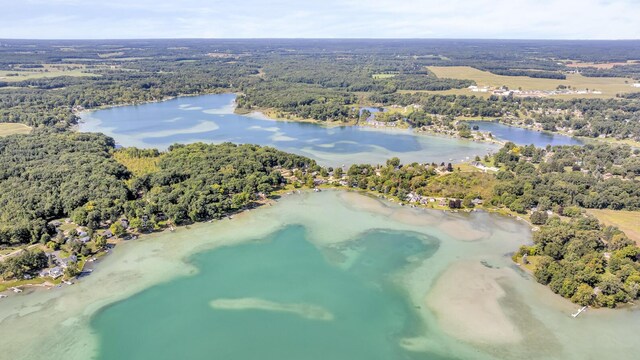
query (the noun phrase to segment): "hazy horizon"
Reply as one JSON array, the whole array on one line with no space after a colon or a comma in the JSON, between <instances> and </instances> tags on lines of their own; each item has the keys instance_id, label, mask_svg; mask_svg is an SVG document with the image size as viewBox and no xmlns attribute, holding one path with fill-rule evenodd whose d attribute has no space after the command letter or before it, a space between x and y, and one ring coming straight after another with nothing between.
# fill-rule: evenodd
<instances>
[{"instance_id":1,"label":"hazy horizon","mask_svg":"<svg viewBox=\"0 0 640 360\"><path fill-rule=\"evenodd\" d=\"M548 0L452 0L444 3L433 0L408 0L398 3L393 0L375 0L365 3L353 0L328 0L321 3L302 3L291 0L257 1L199 0L186 0L178 2L167 0L112 0L108 2L96 0L22 0L3 4L4 20L0 25L0 38L9 39L74 40L155 39L438 39L553 40L621 40L640 39L640 28L635 20L640 12L640 2L631 0L570 0L561 2Z\"/></svg>"},{"instance_id":2,"label":"hazy horizon","mask_svg":"<svg viewBox=\"0 0 640 360\"><path fill-rule=\"evenodd\" d=\"M41 41L45 42L50 41L94 41L98 42L103 41L152 41L175 40L209 40L228 41L235 40L258 41L281 40L299 40L322 41L373 41L377 40L384 41L483 41L510 42L613 42L640 42L640 38L618 39L585 39L559 38L555 39L545 38L444 38L412 38L408 37L404 38L399 37L395 38L373 37L368 38L344 37L327 38L315 37L229 37L220 38L208 37L163 37L129 38L18 38L0 37L0 41Z\"/></svg>"}]
</instances>

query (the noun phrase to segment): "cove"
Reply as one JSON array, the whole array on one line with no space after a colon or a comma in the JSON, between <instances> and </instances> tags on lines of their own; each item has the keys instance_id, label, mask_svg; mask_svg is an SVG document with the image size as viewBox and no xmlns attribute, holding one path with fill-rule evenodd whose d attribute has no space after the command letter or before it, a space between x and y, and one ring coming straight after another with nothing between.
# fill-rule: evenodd
<instances>
[{"instance_id":1,"label":"cove","mask_svg":"<svg viewBox=\"0 0 640 360\"><path fill-rule=\"evenodd\" d=\"M200 270L195 276L177 279L154 287L103 310L93 319L92 326L99 335L101 346L99 359L208 359L214 353L217 357L237 360L262 358L267 359L426 359L444 359L436 354L416 354L400 348L400 338L414 335L419 317L404 294L391 280L394 273L402 270L410 257L415 261L428 258L437 250L438 242L434 239L426 239L415 233L372 230L339 247L324 249L333 254L326 256L307 240L303 226L289 226L266 238L245 244L198 254L189 261Z\"/></svg>"},{"instance_id":2,"label":"cove","mask_svg":"<svg viewBox=\"0 0 640 360\"><path fill-rule=\"evenodd\" d=\"M212 143L230 142L239 143L249 143L268 146L310 157L326 166L357 163L382 163L395 155L407 162L461 161L498 150L498 145L443 137L413 134L412 130L382 129L354 126L327 127L318 124L271 120L257 114L249 115L234 114L234 94L182 97L161 102L111 108L82 114L79 130L87 132L102 132L114 138L119 145L165 149L173 143L207 142Z\"/></svg>"},{"instance_id":3,"label":"cove","mask_svg":"<svg viewBox=\"0 0 640 360\"><path fill-rule=\"evenodd\" d=\"M548 145L554 146L571 145L584 145L581 141L575 138L569 136L551 133L544 131L539 131L507 125L491 121L474 121L467 123L472 127L477 125L481 131L489 132L496 138L500 140L513 142L518 145L528 145L532 144L538 147L545 147Z\"/></svg>"}]
</instances>

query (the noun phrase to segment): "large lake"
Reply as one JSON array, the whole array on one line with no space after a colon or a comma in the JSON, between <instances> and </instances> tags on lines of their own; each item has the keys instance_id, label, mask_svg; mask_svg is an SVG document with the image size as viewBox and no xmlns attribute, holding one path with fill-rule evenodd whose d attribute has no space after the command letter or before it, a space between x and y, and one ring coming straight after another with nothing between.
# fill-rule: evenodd
<instances>
[{"instance_id":1,"label":"large lake","mask_svg":"<svg viewBox=\"0 0 640 360\"><path fill-rule=\"evenodd\" d=\"M409 208L344 191L292 194L277 203L221 221L199 224L125 243L100 263L92 275L70 286L28 294L12 294L0 303L0 357L15 360L64 359L135 360L213 359L354 360L525 359L635 359L638 351L637 335L640 331L640 312L625 310L590 310L576 319L570 316L578 307L554 294L512 264L509 252L532 239L527 224L488 213L456 214Z\"/></svg>"},{"instance_id":2,"label":"large lake","mask_svg":"<svg viewBox=\"0 0 640 360\"><path fill-rule=\"evenodd\" d=\"M235 94L219 94L177 98L161 102L119 107L83 113L81 117L80 130L90 132L102 132L114 138L119 145L164 149L175 143L207 142L211 143L232 142L264 145L310 157L327 166L357 163L383 163L389 158L397 156L404 162L455 162L464 161L498 150L498 145L431 135L415 134L412 130L384 129L356 126L325 126L317 124L291 121L277 121L258 114L244 115L234 114ZM481 130L491 132L498 140L511 141L520 145L534 144L535 146L581 144L577 139L567 136L509 126L493 122L474 122L470 125L478 125ZM366 108L373 112L379 110L375 108Z\"/></svg>"},{"instance_id":3,"label":"large lake","mask_svg":"<svg viewBox=\"0 0 640 360\"><path fill-rule=\"evenodd\" d=\"M131 106L116 107L83 114L80 131L101 132L113 137L122 146L151 147L163 149L174 143L188 143L200 141L212 143L230 142L266 145L313 158L323 165L334 165L360 163L382 163L396 155L406 162L434 162L467 160L478 155L482 156L498 149L498 145L434 136L416 135L410 130L387 129L353 126L342 126L328 127L316 124L273 120L257 115L250 116L234 114L235 94L221 94L178 98L162 102Z\"/></svg>"}]
</instances>

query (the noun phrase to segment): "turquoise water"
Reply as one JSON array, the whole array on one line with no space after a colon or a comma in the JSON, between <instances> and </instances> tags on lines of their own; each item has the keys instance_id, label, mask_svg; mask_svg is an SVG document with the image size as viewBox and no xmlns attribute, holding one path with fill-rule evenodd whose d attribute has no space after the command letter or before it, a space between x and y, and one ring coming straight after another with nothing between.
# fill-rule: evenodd
<instances>
[{"instance_id":1,"label":"turquoise water","mask_svg":"<svg viewBox=\"0 0 640 360\"><path fill-rule=\"evenodd\" d=\"M525 223L483 212L453 213L415 209L340 190L287 195L273 205L236 215L233 219L206 223L150 235L117 246L90 275L72 285L43 290L25 289L23 294L12 294L0 302L0 357L14 360L161 359L276 359L280 360L331 359L472 359L476 360L513 359L637 359L640 313L636 307L613 310L590 310L576 319L569 316L579 308L539 284L510 261L511 252L532 239Z\"/></svg>"},{"instance_id":2,"label":"turquoise water","mask_svg":"<svg viewBox=\"0 0 640 360\"><path fill-rule=\"evenodd\" d=\"M494 137L501 140L514 142L519 145L528 145L533 144L537 147L545 147L548 145L556 146L563 145L582 145L583 143L579 140L569 136L554 134L549 132L532 130L489 121L475 121L468 124L471 126L477 125L481 131L491 132Z\"/></svg>"},{"instance_id":3,"label":"turquoise water","mask_svg":"<svg viewBox=\"0 0 640 360\"><path fill-rule=\"evenodd\" d=\"M231 142L264 145L310 157L325 165L334 165L357 163L382 163L396 155L406 162L434 162L463 160L498 149L496 145L435 136L417 135L410 130L388 129L377 129L354 126L325 127L317 124L269 120L262 117L233 114L235 94L223 94L178 98L162 102L131 106L116 107L84 114L79 130L90 132L102 132L114 138L118 144L125 146L150 147L165 149L173 143L188 143L200 141L212 143Z\"/></svg>"},{"instance_id":4,"label":"turquoise water","mask_svg":"<svg viewBox=\"0 0 640 360\"><path fill-rule=\"evenodd\" d=\"M400 347L400 338L414 336L421 332L420 318L404 293L393 281L393 275L410 265L409 260L426 259L438 249L438 240L410 232L373 230L338 246L319 249L306 240L304 226L289 226L265 239L197 254L191 260L199 272L192 276L179 278L146 290L124 301L116 303L100 311L93 319L92 326L99 336L101 346L99 359L262 359L342 359L346 360L365 359L444 359L434 354L409 352ZM304 304L323 311L327 316L323 318L272 309L218 309L211 306L211 302L220 299L248 299L266 300L271 304Z\"/></svg>"}]
</instances>

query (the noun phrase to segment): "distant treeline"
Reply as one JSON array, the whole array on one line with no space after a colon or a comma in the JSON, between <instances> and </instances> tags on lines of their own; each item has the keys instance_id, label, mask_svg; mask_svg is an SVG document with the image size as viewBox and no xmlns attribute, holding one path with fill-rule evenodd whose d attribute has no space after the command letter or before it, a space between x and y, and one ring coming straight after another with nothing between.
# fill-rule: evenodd
<instances>
[{"instance_id":1,"label":"distant treeline","mask_svg":"<svg viewBox=\"0 0 640 360\"><path fill-rule=\"evenodd\" d=\"M598 109L582 118L558 116L542 116L547 130L570 126L580 135L595 137L601 135L623 138L640 136L637 119L638 99L629 95L622 101L586 100L577 107L574 101L554 101L509 99L505 101L474 99L468 96L430 97L424 94L408 95L403 91L435 91L465 88L475 83L469 80L438 78L426 68L431 65L465 65L503 75L564 79L567 68L559 59L589 62L623 61L639 58L637 42L510 41L360 40L268 40L127 40L117 44L98 41L65 41L61 42L5 40L0 50L0 69L14 72L37 69L45 64L82 69L87 77L68 76L35 78L19 81L0 80L0 122L18 122L33 126L67 128L77 121L75 110L112 105L142 103L187 94L226 92L242 93L237 102L242 109L269 108L285 116L331 121L351 121L357 118L355 107L372 102L388 105L420 103L430 115L500 117L536 106L558 109L589 107ZM611 75L633 77L640 74L638 64L604 70L581 68L582 73L589 76Z\"/></svg>"}]
</instances>

